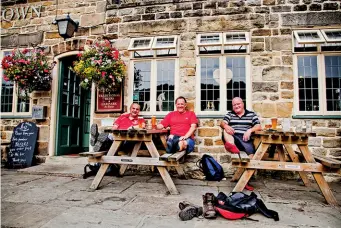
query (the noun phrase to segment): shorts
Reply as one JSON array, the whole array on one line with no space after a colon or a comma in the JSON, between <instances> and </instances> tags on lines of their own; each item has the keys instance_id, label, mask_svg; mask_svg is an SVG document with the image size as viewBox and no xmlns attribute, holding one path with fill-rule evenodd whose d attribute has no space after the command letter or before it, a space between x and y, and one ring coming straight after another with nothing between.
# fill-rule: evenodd
<instances>
[{"instance_id":1,"label":"shorts","mask_svg":"<svg viewBox=\"0 0 341 228\"><path fill-rule=\"evenodd\" d=\"M168 138L167 142L167 146L166 151L168 153L174 153L178 151L179 149L178 144L180 136L174 135L175 136L171 139ZM186 139L187 145L186 152L187 154L193 152L194 148L195 142L192 138L188 138Z\"/></svg>"},{"instance_id":2,"label":"shorts","mask_svg":"<svg viewBox=\"0 0 341 228\"><path fill-rule=\"evenodd\" d=\"M235 134L233 135L235 143L235 144L240 151L245 151L248 155L256 153L255 152L254 145L252 140L244 141L243 140L243 134Z\"/></svg>"}]
</instances>

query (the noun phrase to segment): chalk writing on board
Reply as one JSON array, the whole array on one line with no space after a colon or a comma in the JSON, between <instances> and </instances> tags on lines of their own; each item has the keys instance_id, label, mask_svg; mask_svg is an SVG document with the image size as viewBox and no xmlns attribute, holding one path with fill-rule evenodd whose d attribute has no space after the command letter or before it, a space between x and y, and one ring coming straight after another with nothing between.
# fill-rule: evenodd
<instances>
[{"instance_id":1,"label":"chalk writing on board","mask_svg":"<svg viewBox=\"0 0 341 228\"><path fill-rule=\"evenodd\" d=\"M10 149L8 153L8 162L7 166L10 168L22 168L31 166L35 148L37 137L38 129L35 123L29 122L23 122L14 128L11 140L11 144Z\"/></svg>"}]
</instances>

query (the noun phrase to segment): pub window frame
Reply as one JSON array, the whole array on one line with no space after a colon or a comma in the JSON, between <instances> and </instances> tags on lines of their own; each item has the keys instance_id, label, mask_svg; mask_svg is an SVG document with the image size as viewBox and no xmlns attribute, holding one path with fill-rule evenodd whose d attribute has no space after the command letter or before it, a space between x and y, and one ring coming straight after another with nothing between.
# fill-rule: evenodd
<instances>
[{"instance_id":1,"label":"pub window frame","mask_svg":"<svg viewBox=\"0 0 341 228\"><path fill-rule=\"evenodd\" d=\"M29 104L29 111L27 112L23 112L17 111L18 102L19 96L18 92L18 88L17 84L13 82L13 86L12 105L12 111L10 112L2 112L2 109L1 112L1 118L23 117L31 117L32 113L32 108L33 102L30 94L27 95L28 97L29 102L25 104ZM2 60L4 57L6 52L11 52L14 50L12 49L5 49L0 51L0 59ZM0 67L0 74L1 82L2 84L3 76L5 75L2 67ZM2 95L2 92L3 88L1 83L0 95Z\"/></svg>"},{"instance_id":2,"label":"pub window frame","mask_svg":"<svg viewBox=\"0 0 341 228\"><path fill-rule=\"evenodd\" d=\"M341 49L333 51L324 51L322 47L336 45L341 48L341 42L328 42L324 34L323 38L324 42L309 43L308 45L316 47L316 50L304 51L298 51L294 48L298 46L297 45L295 33L297 31L293 31L293 58L294 80L294 116L330 116L341 115L341 111L327 111L326 78L326 69L325 56L341 56ZM305 56L316 56L316 64L318 83L318 95L319 111L299 111L299 84L298 80L300 76L298 67L298 59ZM321 29L320 31L323 35L325 31L335 30L333 31L341 31L341 29ZM341 93L340 88L339 96L341 97Z\"/></svg>"},{"instance_id":3,"label":"pub window frame","mask_svg":"<svg viewBox=\"0 0 341 228\"><path fill-rule=\"evenodd\" d=\"M180 82L179 75L179 42L178 36L174 35L169 36L163 36L149 37L151 41L151 45L149 49L143 49L143 51L147 51L151 53L151 56L146 56L138 57L133 53L137 50L133 49L128 49L130 52L129 77L128 94L130 94L129 99L130 105L134 100L134 81L135 63L142 62L150 62L151 66L150 77L150 88L151 88L149 101L150 109L149 111L143 111L143 105L141 105L140 115L154 115L163 116L167 114L171 111L175 110L175 105L173 110L161 111L157 110L157 79L158 81L157 73L157 69L158 61L162 61L173 60L174 62L174 100L170 100L168 102L174 104L175 99L179 93L179 86ZM172 44L167 46L159 46L156 40L161 38L169 38L174 39ZM163 51L172 50L174 51L168 55L159 55L158 52ZM147 39L145 38L132 38L129 47L136 39Z\"/></svg>"},{"instance_id":4,"label":"pub window frame","mask_svg":"<svg viewBox=\"0 0 341 228\"><path fill-rule=\"evenodd\" d=\"M245 108L250 109L252 108L251 99L251 85L250 64L249 45L250 47L249 33L242 31L235 32L231 31L233 32L219 33L221 39L219 44L221 48L221 53L208 53L206 54L200 53L199 48L208 45L201 42L199 42L202 34L197 34L196 59L196 106L196 113L199 115L222 115L226 114L226 111L232 110L232 106L227 108L227 103L226 99L227 95L227 77L221 77L221 75L227 75L227 70L226 65L227 61L227 57L243 57L245 62L245 100L246 104ZM219 66L219 82L218 82L220 86L219 90L219 99L218 101L220 106L218 110L201 110L201 104L202 100L201 95L201 59L204 58L218 58ZM241 44L238 42L227 42L225 38L227 34L235 34L238 33L244 33L246 40ZM246 46L245 53L225 53L225 46ZM215 43L209 46L218 46L218 43ZM206 32L204 35L208 35ZM219 34L217 33L211 33L214 34Z\"/></svg>"}]
</instances>

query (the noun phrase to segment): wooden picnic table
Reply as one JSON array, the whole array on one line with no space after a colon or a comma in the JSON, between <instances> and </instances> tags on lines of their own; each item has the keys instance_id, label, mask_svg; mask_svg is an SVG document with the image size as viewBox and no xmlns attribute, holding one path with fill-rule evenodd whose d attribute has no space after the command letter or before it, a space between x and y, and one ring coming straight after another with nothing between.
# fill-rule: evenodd
<instances>
[{"instance_id":1,"label":"wooden picnic table","mask_svg":"<svg viewBox=\"0 0 341 228\"><path fill-rule=\"evenodd\" d=\"M164 156L160 156L160 152L156 147L154 143L154 139L160 139L165 150L167 145L166 138L168 134L168 130L147 130L143 129L135 130L121 130L105 129L104 132L108 133L112 133L114 137L114 141L107 154L105 155L95 155L91 152L87 152L94 156L88 158L89 162L98 162L102 164L89 189L95 190L97 189L105 174L109 164L120 164L120 174L123 175L128 165L139 165L156 166L166 186L171 194L179 194L179 193L166 167L174 166L179 175L183 176L185 174L179 164L179 160L185 153L178 152L176 154ZM122 143L127 142L133 144L133 149L124 156L119 156L118 151ZM138 157L142 144L146 145L150 157Z\"/></svg>"},{"instance_id":2,"label":"wooden picnic table","mask_svg":"<svg viewBox=\"0 0 341 228\"><path fill-rule=\"evenodd\" d=\"M326 167L325 165L315 161L313 154L310 151L308 147L308 138L317 136L315 133L307 133L303 132L297 133L293 132L271 131L258 131L253 135L256 151L252 159L246 162L234 163L234 166L239 167L233 178L235 180L240 179L233 190L235 192L241 192L252 176L257 169L290 171L298 171L303 183L307 186L311 185L306 173L311 172L327 202L332 205L338 205L337 201L326 181L321 173L330 171L330 167ZM278 160L265 161L266 156L265 155L268 149L272 144L276 147L278 154ZM292 147L293 145L297 145L302 159L296 154ZM333 172L340 172L340 169L333 169Z\"/></svg>"}]
</instances>

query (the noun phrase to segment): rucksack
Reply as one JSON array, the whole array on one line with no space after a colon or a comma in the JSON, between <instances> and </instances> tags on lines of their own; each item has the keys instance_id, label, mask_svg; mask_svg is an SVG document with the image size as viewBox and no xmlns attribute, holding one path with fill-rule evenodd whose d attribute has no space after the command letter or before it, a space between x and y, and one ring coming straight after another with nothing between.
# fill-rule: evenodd
<instances>
[{"instance_id":1,"label":"rucksack","mask_svg":"<svg viewBox=\"0 0 341 228\"><path fill-rule=\"evenodd\" d=\"M219 181L223 179L224 178L224 174L222 166L211 156L206 154L204 154L201 159L198 160L196 164L201 169L204 174L206 178L206 180L213 181Z\"/></svg>"},{"instance_id":2,"label":"rucksack","mask_svg":"<svg viewBox=\"0 0 341 228\"><path fill-rule=\"evenodd\" d=\"M83 180L84 179L85 179L91 176L92 176L96 175L99 170L101 166L101 163L95 163L94 165L90 164L86 164L84 168ZM110 164L108 168L105 174L105 175L110 176L118 176L119 174L119 166L115 164ZM87 167L89 170L91 171L87 171Z\"/></svg>"},{"instance_id":3,"label":"rucksack","mask_svg":"<svg viewBox=\"0 0 341 228\"><path fill-rule=\"evenodd\" d=\"M221 191L216 198L215 207L216 211L220 214L225 218L230 220L234 220L238 219L245 218L255 213L260 212L265 216L269 218L273 218L275 221L279 221L279 216L277 212L269 209L266 207L262 200L257 198L257 196L253 191L250 196L242 192L232 192L228 197Z\"/></svg>"}]
</instances>

